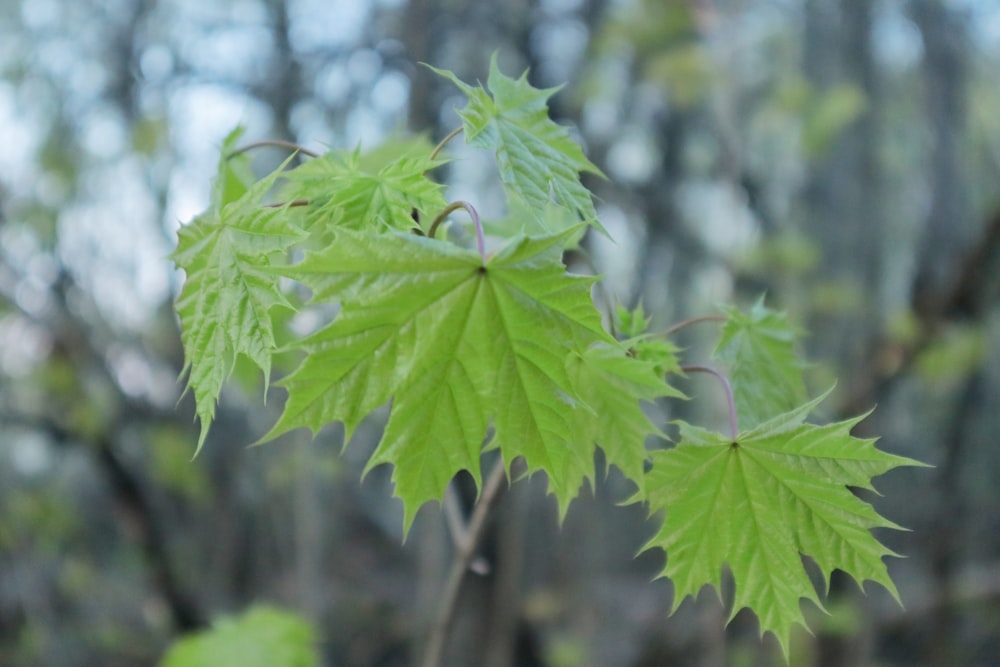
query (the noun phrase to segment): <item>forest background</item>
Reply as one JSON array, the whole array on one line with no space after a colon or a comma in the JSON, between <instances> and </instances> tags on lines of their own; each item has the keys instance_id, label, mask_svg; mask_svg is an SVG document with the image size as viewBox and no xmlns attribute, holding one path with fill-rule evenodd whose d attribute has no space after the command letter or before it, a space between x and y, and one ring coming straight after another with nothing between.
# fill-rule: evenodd
<instances>
[{"instance_id":1,"label":"forest background","mask_svg":"<svg viewBox=\"0 0 1000 667\"><path fill-rule=\"evenodd\" d=\"M609 180L592 179L601 221L616 241L589 235L584 244L610 295L629 306L642 302L658 327L766 296L803 328L813 390L839 380L825 416L841 418L878 407L860 429L888 451L932 463L935 469L900 469L878 481L877 511L911 530L878 535L904 558L888 563L906 607L881 590L834 579L829 615L812 618L817 635L796 635L798 665L994 665L1000 652L1000 109L1000 7L977 0L515 0L493 3L452 0L79 0L3 0L0 17L0 665L151 665L178 635L262 601L295 611L315 625L326 664L364 667L411 665L449 558L449 539L439 511L423 509L405 543L387 469L379 467L360 484L357 476L383 425L374 417L343 456L339 428L247 449L273 422L281 395L261 409L257 379L246 376L226 389L204 451L191 461L198 433L191 400L177 380L183 361L172 301L183 278L167 259L180 226L206 207L221 141L240 122L248 140L285 139L313 148L372 147L408 127L438 140L457 125L455 88L419 63L450 69L465 81L484 80L494 51L503 70L542 87L567 84L550 103L554 118L570 127ZM770 665L780 660L772 641L759 642L753 616L740 613L727 628L719 600L707 593L669 617L671 585L650 579L662 568L662 554L634 555L651 533L640 506L618 506L629 490L614 473L573 505L561 528L542 478L515 485L502 499L482 550L489 574L469 576L451 652L456 665ZM456 147L458 159L446 170L449 199L472 199L486 216L500 212L488 161ZM716 424L726 418L714 387L698 378L682 387L701 401L660 407L656 417ZM711 335L685 330L678 340L694 354L710 352ZM270 148L254 155L263 174L287 156Z\"/></svg>"}]
</instances>

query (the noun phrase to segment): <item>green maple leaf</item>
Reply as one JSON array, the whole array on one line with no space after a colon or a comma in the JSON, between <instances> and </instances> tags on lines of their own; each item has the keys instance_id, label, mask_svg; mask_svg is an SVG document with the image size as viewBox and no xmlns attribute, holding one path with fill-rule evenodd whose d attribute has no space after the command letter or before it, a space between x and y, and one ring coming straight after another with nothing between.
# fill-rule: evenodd
<instances>
[{"instance_id":1,"label":"green maple leaf","mask_svg":"<svg viewBox=\"0 0 1000 667\"><path fill-rule=\"evenodd\" d=\"M633 311L621 305L616 308L615 318L616 328L624 338L636 338L641 336L647 332L651 318L645 314L643 305L640 302Z\"/></svg>"},{"instance_id":2,"label":"green maple leaf","mask_svg":"<svg viewBox=\"0 0 1000 667\"><path fill-rule=\"evenodd\" d=\"M681 393L664 382L662 373L655 362L641 360L629 355L628 350L618 345L595 345L570 359L570 372L582 399L589 408L589 412L583 412L574 420L578 440L595 439L604 452L607 463L616 466L630 479L641 485L644 477L644 467L648 457L644 442L649 435L664 437L644 413L638 399L652 400L663 397L683 397Z\"/></svg>"},{"instance_id":3,"label":"green maple leaf","mask_svg":"<svg viewBox=\"0 0 1000 667\"><path fill-rule=\"evenodd\" d=\"M252 170L250 159L246 153L232 155L237 143L244 133L245 129L239 125L226 136L220 149L220 158L217 168L217 174L213 183L211 199L212 205L219 208L223 205L237 200L249 190L257 179Z\"/></svg>"},{"instance_id":4,"label":"green maple leaf","mask_svg":"<svg viewBox=\"0 0 1000 667\"><path fill-rule=\"evenodd\" d=\"M313 667L319 660L314 629L301 617L282 610L266 606L256 606L239 617L218 619L211 629L184 636L173 645L162 660L162 667L295 667Z\"/></svg>"},{"instance_id":5,"label":"green maple leaf","mask_svg":"<svg viewBox=\"0 0 1000 667\"><path fill-rule=\"evenodd\" d=\"M181 323L182 340L186 355L184 371L188 374L187 387L194 393L201 430L198 446L200 451L215 414L216 403L223 384L232 371L236 355L243 354L269 376L272 353L276 347L271 318L272 308L292 306L280 291L277 274L267 271L269 267L284 260L289 248L305 235L291 224L286 209L263 207L262 200L282 173L285 164L251 187L228 162L227 154L239 135L238 131L230 135L225 144L210 210L179 230L177 247L172 256L177 266L185 271L186 279L175 305Z\"/></svg>"},{"instance_id":6,"label":"green maple leaf","mask_svg":"<svg viewBox=\"0 0 1000 667\"><path fill-rule=\"evenodd\" d=\"M788 321L786 314L767 309L760 299L746 315L734 307L725 309L727 319L722 327L720 339L712 356L726 365L732 386L740 425L744 429L753 427L801 404L807 397L801 365L794 348L798 333Z\"/></svg>"},{"instance_id":7,"label":"green maple leaf","mask_svg":"<svg viewBox=\"0 0 1000 667\"><path fill-rule=\"evenodd\" d=\"M404 501L406 528L423 502L441 498L449 481L462 469L481 482L480 459L488 424L492 421L495 441L508 465L522 456L530 472L544 470L563 513L585 479L592 479L595 441L610 441L613 436L599 431L568 361L574 355L588 359L591 344L618 345L603 329L589 293L594 279L567 274L561 262L562 243L575 229L559 235L514 239L486 260L473 252L443 241L399 233L376 236L338 228L333 244L283 272L314 289L314 300L339 300L342 310L331 324L302 341L307 354L299 368L281 382L289 394L283 413L265 440L302 425L315 431L331 421L342 421L349 435L366 415L392 398L392 406L385 432L366 468L391 462L396 495ZM608 371L649 387L655 383L619 361ZM595 425L581 431L581 420Z\"/></svg>"},{"instance_id":8,"label":"green maple leaf","mask_svg":"<svg viewBox=\"0 0 1000 667\"><path fill-rule=\"evenodd\" d=\"M872 489L870 479L898 466L923 464L875 449L873 440L851 437L850 431L863 417L822 426L803 422L823 396L741 434L737 440L682 423L678 446L653 453L653 465L645 480L646 498L652 511L666 510L663 526L645 548L660 547L668 554L663 574L675 584L674 610L686 596L695 596L706 583L721 591L722 567L729 566L735 582L735 595L730 618L743 608L752 608L759 618L761 633L772 632L787 657L792 625L805 625L799 602L803 597L823 608L799 555L811 557L828 581L833 569L842 570L859 582L872 579L886 588L899 600L882 558L896 555L877 541L869 531L874 528L899 528L853 494L848 487Z\"/></svg>"},{"instance_id":9,"label":"green maple leaf","mask_svg":"<svg viewBox=\"0 0 1000 667\"><path fill-rule=\"evenodd\" d=\"M623 344L629 351L630 356L652 365L655 373L661 377L670 374L681 374L678 347L660 336L648 333L651 318L646 315L641 304L631 311L623 307L616 308L616 330L624 337ZM683 393L677 392L673 396L684 398Z\"/></svg>"},{"instance_id":10,"label":"green maple leaf","mask_svg":"<svg viewBox=\"0 0 1000 667\"><path fill-rule=\"evenodd\" d=\"M528 84L526 72L517 80L500 73L494 53L487 83L488 91L480 85L471 86L458 79L452 72L430 68L450 80L468 97L468 105L458 112L461 119L466 140L472 146L489 150L495 153L501 179L509 197L521 199L540 214L552 200L580 215L584 221L599 226L591 194L580 181L580 174L586 172L601 175L600 170L586 158L581 148L571 137L568 129L553 122L548 113L547 100L560 88L538 89Z\"/></svg>"},{"instance_id":11,"label":"green maple leaf","mask_svg":"<svg viewBox=\"0 0 1000 667\"><path fill-rule=\"evenodd\" d=\"M445 161L429 159L432 148L424 138L391 141L370 152L333 150L318 158L307 161L287 174L289 185L283 195L288 199L304 199L310 202L306 215L309 227L325 229L331 225L381 232L392 230L409 230L419 225L410 214L415 210L427 217L435 215L447 205L442 192L442 186L427 177L425 173L441 165Z\"/></svg>"}]
</instances>

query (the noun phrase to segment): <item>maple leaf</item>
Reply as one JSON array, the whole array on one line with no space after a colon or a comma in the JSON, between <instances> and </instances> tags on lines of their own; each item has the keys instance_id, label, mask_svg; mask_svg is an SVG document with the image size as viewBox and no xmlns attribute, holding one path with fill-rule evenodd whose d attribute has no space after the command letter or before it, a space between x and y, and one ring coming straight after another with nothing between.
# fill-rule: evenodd
<instances>
[{"instance_id":1,"label":"maple leaf","mask_svg":"<svg viewBox=\"0 0 1000 667\"><path fill-rule=\"evenodd\" d=\"M729 566L736 586L730 619L742 608L752 608L759 619L761 633L772 632L787 657L791 626L805 624L800 608L801 597L823 606L801 560L800 553L816 562L827 582L834 569L842 570L859 582L872 579L899 598L882 558L896 555L877 541L869 531L874 528L900 528L853 494L848 487L872 489L870 479L899 466L924 464L875 449L874 440L851 437L850 431L863 417L821 426L805 423L805 418L825 395L742 433L737 440L682 423L679 443L672 449L652 452L653 465L645 480L646 496L651 512L665 510L664 524L644 548L660 547L668 554L662 575L670 578L675 588L673 608L708 584L720 591L722 568Z\"/></svg>"},{"instance_id":2,"label":"maple leaf","mask_svg":"<svg viewBox=\"0 0 1000 667\"><path fill-rule=\"evenodd\" d=\"M249 187L227 163L227 154L240 134L237 130L225 142L211 209L178 230L178 246L172 256L177 266L185 271L186 279L175 305L181 324L188 388L193 392L201 425L198 449L202 446L215 414L216 403L223 384L232 371L236 355L243 354L264 371L266 382L270 372L271 354L276 347L270 312L276 307L292 307L279 288L279 277L266 269L285 258L288 249L305 235L291 224L285 208L266 208L260 203L281 174L287 162L263 179Z\"/></svg>"},{"instance_id":3,"label":"maple leaf","mask_svg":"<svg viewBox=\"0 0 1000 667\"><path fill-rule=\"evenodd\" d=\"M319 662L315 630L306 620L295 614L265 605L257 605L238 617L226 617L215 620L212 628L183 636L170 649L161 661L162 667L273 667L278 664L287 667L311 667Z\"/></svg>"},{"instance_id":4,"label":"maple leaf","mask_svg":"<svg viewBox=\"0 0 1000 667\"><path fill-rule=\"evenodd\" d=\"M652 318L645 315L643 307L640 303L633 311L620 306L616 310L617 331L626 338L622 343L629 351L630 356L650 364L656 374L661 377L666 375L682 373L678 356L680 350L677 346L658 335L647 333ZM678 391L673 396L683 398L683 394Z\"/></svg>"},{"instance_id":5,"label":"maple leaf","mask_svg":"<svg viewBox=\"0 0 1000 667\"><path fill-rule=\"evenodd\" d=\"M283 194L289 199L305 199L311 201L306 214L309 228L335 225L378 232L393 230L408 230L418 226L410 214L414 209L430 217L447 206L441 186L427 177L425 173L445 163L429 158L432 148L423 137L389 142L370 152L333 150L318 158L307 161L286 174L289 184Z\"/></svg>"},{"instance_id":6,"label":"maple leaf","mask_svg":"<svg viewBox=\"0 0 1000 667\"><path fill-rule=\"evenodd\" d=\"M295 372L280 382L290 394L280 418L264 441L301 425L316 431L331 421L342 421L349 435L368 413L393 398L389 423L366 469L391 462L396 495L404 501L406 529L424 501L441 498L449 481L462 469L481 482L480 455L491 419L497 444L507 464L522 456L530 472L544 470L563 514L585 479L592 479L595 441L612 441L613 436L600 428L567 366L572 354L592 359L591 344L618 345L602 328L589 294L594 279L567 274L560 258L566 234L514 239L485 261L478 253L439 240L398 233L374 236L339 228L331 245L281 272L314 289L314 301L339 300L342 309L334 321L302 342L307 355ZM609 371L653 391L654 378L638 379L619 359ZM584 420L593 428L580 429Z\"/></svg>"},{"instance_id":7,"label":"maple leaf","mask_svg":"<svg viewBox=\"0 0 1000 667\"><path fill-rule=\"evenodd\" d=\"M726 308L727 321L722 326L720 339L712 355L727 367L741 428L750 428L800 405L807 397L801 365L794 348L798 333L789 322L786 315L766 308L761 298L747 314L735 308Z\"/></svg>"},{"instance_id":8,"label":"maple leaf","mask_svg":"<svg viewBox=\"0 0 1000 667\"><path fill-rule=\"evenodd\" d=\"M652 400L663 397L683 397L680 392L666 384L656 363L637 359L621 346L598 344L570 358L570 372L581 397L590 410L579 415L574 422L578 441L593 437L604 452L607 463L616 466L631 480L641 485L644 477L644 466L649 457L644 443L649 435L665 437L644 413L638 399Z\"/></svg>"},{"instance_id":9,"label":"maple leaf","mask_svg":"<svg viewBox=\"0 0 1000 667\"><path fill-rule=\"evenodd\" d=\"M217 167L217 173L212 185L211 202L213 206L221 208L222 205L235 201L245 194L257 179L253 172L248 154L243 153L233 154L236 144L245 132L245 128L237 126L226 136L220 149L220 157Z\"/></svg>"},{"instance_id":10,"label":"maple leaf","mask_svg":"<svg viewBox=\"0 0 1000 667\"><path fill-rule=\"evenodd\" d=\"M495 53L491 60L487 85L489 92L480 85L470 87L450 71L430 68L450 80L468 97L468 104L459 112L467 144L495 152L501 180L510 197L520 198L541 215L553 199L561 205L579 214L583 220L600 228L590 192L580 183L580 174L586 172L601 175L600 170L586 158L581 148L571 137L568 129L553 122L548 114L547 100L560 88L536 89L527 82L527 71L517 80L500 73Z\"/></svg>"}]
</instances>

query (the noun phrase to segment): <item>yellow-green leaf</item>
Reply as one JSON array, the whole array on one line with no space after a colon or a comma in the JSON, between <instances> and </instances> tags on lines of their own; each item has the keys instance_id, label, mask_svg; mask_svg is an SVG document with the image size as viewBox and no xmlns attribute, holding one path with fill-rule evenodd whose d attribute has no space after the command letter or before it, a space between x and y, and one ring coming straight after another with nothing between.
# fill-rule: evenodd
<instances>
[{"instance_id":1,"label":"yellow-green leaf","mask_svg":"<svg viewBox=\"0 0 1000 667\"><path fill-rule=\"evenodd\" d=\"M178 231L178 247L172 255L176 265L185 271L186 279L175 305L181 324L188 388L194 393L197 413L201 421L200 450L215 414L216 402L223 384L232 371L236 355L244 354L268 375L275 343L270 313L274 307L292 308L280 289L278 276L268 271L269 267L285 261L288 249L305 236L292 224L286 208L266 208L261 202L283 171L284 165L248 189L223 158L211 209Z\"/></svg>"},{"instance_id":2,"label":"yellow-green leaf","mask_svg":"<svg viewBox=\"0 0 1000 667\"><path fill-rule=\"evenodd\" d=\"M678 446L653 453L653 465L645 480L646 499L652 512L665 511L663 524L646 548L660 547L668 554L662 575L670 578L675 587L674 608L708 584L720 590L723 567L731 569L736 588L730 618L743 608L751 608L759 619L761 632L774 634L787 657L792 625L805 625L799 602L804 598L823 606L801 560L802 554L814 559L827 581L835 568L843 571L859 582L872 579L899 598L882 558L895 555L872 536L872 528L898 528L850 491L850 487L872 489L870 479L899 466L923 464L875 449L873 440L856 438L849 434L861 417L819 427L804 421L823 396L740 434L735 442L729 437L682 423Z\"/></svg>"},{"instance_id":3,"label":"yellow-green leaf","mask_svg":"<svg viewBox=\"0 0 1000 667\"><path fill-rule=\"evenodd\" d=\"M466 140L469 144L495 153L501 180L510 197L519 197L541 215L553 200L581 217L587 223L599 225L590 191L580 182L580 173L601 174L600 170L585 156L580 146L572 138L568 129L553 122L548 113L547 101L559 88L536 89L527 82L527 71L516 80L501 73L494 53L487 83L488 91L480 85L471 86L463 82L450 72L432 68L436 72L452 81L468 98L468 105L458 112L462 120Z\"/></svg>"},{"instance_id":4,"label":"yellow-green leaf","mask_svg":"<svg viewBox=\"0 0 1000 667\"><path fill-rule=\"evenodd\" d=\"M592 479L595 442L614 452L617 438L626 438L633 448L641 438L608 432L585 399L592 391L579 383L602 379L590 371L583 377L567 368L570 357L591 358L590 346L597 344L619 349L614 366L603 373L642 388L650 397L669 390L638 362L626 361L619 345L603 330L590 296L591 278L568 275L561 262L561 249L572 229L560 235L515 239L485 260L477 254L444 241L398 233L375 236L340 228L329 246L283 272L311 287L317 300L338 300L342 310L332 323L304 341L305 359L297 370L281 382L290 393L282 415L266 439L304 425L315 431L331 421L343 421L349 434L366 415L392 398L392 406L386 431L367 467L393 463L396 495L404 500L407 528L423 502L441 498L449 481L462 469L480 481L480 457L488 423L493 422L496 443L508 465L521 456L530 471L544 471L563 514L585 479ZM617 402L635 404L629 418L641 419L637 396L616 398Z\"/></svg>"}]
</instances>

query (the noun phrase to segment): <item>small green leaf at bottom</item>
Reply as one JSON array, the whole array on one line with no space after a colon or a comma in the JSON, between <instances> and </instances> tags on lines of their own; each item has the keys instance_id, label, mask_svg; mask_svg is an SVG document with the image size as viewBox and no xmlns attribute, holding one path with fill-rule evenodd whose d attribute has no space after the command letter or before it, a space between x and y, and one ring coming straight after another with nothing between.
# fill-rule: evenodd
<instances>
[{"instance_id":1,"label":"small green leaf at bottom","mask_svg":"<svg viewBox=\"0 0 1000 667\"><path fill-rule=\"evenodd\" d=\"M295 614L271 607L262 605L254 607L239 617L218 619L211 629L181 637L168 651L161 663L161 667L312 667L319 663L315 632L308 622Z\"/></svg>"}]
</instances>

